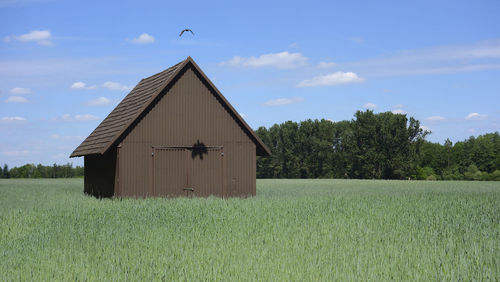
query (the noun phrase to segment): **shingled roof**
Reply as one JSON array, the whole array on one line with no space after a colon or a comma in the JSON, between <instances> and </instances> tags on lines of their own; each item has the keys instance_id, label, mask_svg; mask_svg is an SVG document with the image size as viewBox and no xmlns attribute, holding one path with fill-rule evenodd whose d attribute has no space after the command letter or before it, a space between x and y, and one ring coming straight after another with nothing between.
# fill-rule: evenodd
<instances>
[{"instance_id":1,"label":"shingled roof","mask_svg":"<svg viewBox=\"0 0 500 282\"><path fill-rule=\"evenodd\" d=\"M257 154L266 156L270 155L270 151L241 117L211 82L192 59L193 58L189 57L187 59L161 72L141 80L132 90L104 120L99 125L73 152L69 157L76 157L94 154L104 154L120 137L146 109L154 100L169 84L180 73L182 69L190 64L195 67L202 76L214 90L214 94L218 96L236 118L236 120L256 145L257 149Z\"/></svg>"}]
</instances>

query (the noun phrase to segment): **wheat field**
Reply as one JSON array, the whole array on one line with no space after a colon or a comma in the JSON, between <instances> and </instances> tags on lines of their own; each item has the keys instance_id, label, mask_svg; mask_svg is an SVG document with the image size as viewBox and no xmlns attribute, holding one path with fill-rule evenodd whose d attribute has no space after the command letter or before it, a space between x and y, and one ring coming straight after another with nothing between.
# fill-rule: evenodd
<instances>
[{"instance_id":1,"label":"wheat field","mask_svg":"<svg viewBox=\"0 0 500 282\"><path fill-rule=\"evenodd\" d=\"M455 182L350 180L257 180L257 197L222 199L151 198L147 199L97 199L83 195L83 179L33 180L1 180L0 185L0 280L226 280L290 280L294 281L345 280L500 280L500 182Z\"/></svg>"}]
</instances>

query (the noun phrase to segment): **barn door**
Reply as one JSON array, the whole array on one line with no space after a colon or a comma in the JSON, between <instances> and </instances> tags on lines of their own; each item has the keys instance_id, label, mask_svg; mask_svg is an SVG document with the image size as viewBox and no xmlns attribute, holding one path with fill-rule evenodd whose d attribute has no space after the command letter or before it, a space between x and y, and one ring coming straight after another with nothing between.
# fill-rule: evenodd
<instances>
[{"instance_id":1,"label":"barn door","mask_svg":"<svg viewBox=\"0 0 500 282\"><path fill-rule=\"evenodd\" d=\"M198 151L194 148L190 150L188 159L189 165L189 187L194 188L193 195L200 197L207 197L211 195L223 197L222 184L222 153L220 148L208 148L202 151Z\"/></svg>"},{"instance_id":2,"label":"barn door","mask_svg":"<svg viewBox=\"0 0 500 282\"><path fill-rule=\"evenodd\" d=\"M203 149L190 147L158 147L153 149L153 163L154 179L153 188L155 196L167 196L171 197L182 196L190 196L206 197L212 195L219 196L223 196L222 178L223 176L223 155L221 147L204 147Z\"/></svg>"},{"instance_id":3,"label":"barn door","mask_svg":"<svg viewBox=\"0 0 500 282\"><path fill-rule=\"evenodd\" d=\"M186 154L185 149L179 148L163 148L159 149L154 149L153 154L154 177L153 192L154 196L165 196L172 197L181 196L186 193L183 189L187 186L187 179Z\"/></svg>"}]
</instances>

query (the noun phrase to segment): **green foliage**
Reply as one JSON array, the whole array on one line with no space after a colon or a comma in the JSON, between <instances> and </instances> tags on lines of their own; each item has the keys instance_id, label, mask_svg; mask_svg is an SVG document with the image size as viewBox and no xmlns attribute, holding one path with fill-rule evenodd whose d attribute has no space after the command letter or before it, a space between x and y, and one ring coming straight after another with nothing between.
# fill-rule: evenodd
<instances>
[{"instance_id":1,"label":"green foliage","mask_svg":"<svg viewBox=\"0 0 500 282\"><path fill-rule=\"evenodd\" d=\"M435 173L432 167L427 166L423 168L422 168L418 166L416 168L417 173L416 178L419 180L437 180Z\"/></svg>"},{"instance_id":2,"label":"green foliage","mask_svg":"<svg viewBox=\"0 0 500 282\"><path fill-rule=\"evenodd\" d=\"M470 180L481 180L482 178L482 173L477 167L475 164L471 164L468 168L466 172L464 173L465 179Z\"/></svg>"},{"instance_id":3,"label":"green foliage","mask_svg":"<svg viewBox=\"0 0 500 282\"><path fill-rule=\"evenodd\" d=\"M494 171L500 169L500 136L498 132L494 132L476 137L471 137L464 141L455 143L453 146L451 141L447 140L444 145L428 142L423 142L421 153L417 162L421 166L427 166L431 167L435 170L437 175L441 175L444 180L459 180L463 179L472 180L491 180L496 179L491 176Z\"/></svg>"},{"instance_id":4,"label":"green foliage","mask_svg":"<svg viewBox=\"0 0 500 282\"><path fill-rule=\"evenodd\" d=\"M5 164L1 174L0 173L0 178L64 178L79 177L83 177L84 172L84 168L79 166L74 168L70 162L65 165L59 165L55 164L52 166L44 166L40 164L36 166L33 164L27 164L20 167L15 167L9 170L7 165Z\"/></svg>"},{"instance_id":5,"label":"green foliage","mask_svg":"<svg viewBox=\"0 0 500 282\"><path fill-rule=\"evenodd\" d=\"M460 180L464 179L477 180L497 179L490 174L500 169L500 137L498 132L470 138L455 145L448 139L442 144L425 141L425 137L431 133L421 130L419 121L405 115L388 112L375 114L371 110L356 112L354 120L335 122L324 120L306 120L298 123L290 121L274 125L268 129L261 127L255 132L272 151L272 157L257 158L257 178L346 178L379 179ZM464 174L472 163L479 171L473 176Z\"/></svg>"},{"instance_id":6,"label":"green foliage","mask_svg":"<svg viewBox=\"0 0 500 282\"><path fill-rule=\"evenodd\" d=\"M453 168L447 168L442 171L442 179L445 180L463 180L464 178L462 174L460 173L459 168L458 166L454 166Z\"/></svg>"},{"instance_id":7,"label":"green foliage","mask_svg":"<svg viewBox=\"0 0 500 282\"><path fill-rule=\"evenodd\" d=\"M319 281L416 280L493 281L500 277L500 203L500 188L497 182L452 182L347 180L258 180L257 196L251 198L209 199L97 199L83 195L82 179L1 179L0 185L0 276L2 281L23 280L59 281L64 280L99 280L118 281L131 280L235 281L242 280L275 281L298 280Z\"/></svg>"},{"instance_id":8,"label":"green foliage","mask_svg":"<svg viewBox=\"0 0 500 282\"><path fill-rule=\"evenodd\" d=\"M492 173L491 174L489 180L496 181L500 181L500 170L496 170Z\"/></svg>"},{"instance_id":9,"label":"green foliage","mask_svg":"<svg viewBox=\"0 0 500 282\"><path fill-rule=\"evenodd\" d=\"M288 121L280 125L276 124L268 129L261 127L255 132L270 149L273 154L271 158L258 158L257 163L257 177L262 178L318 178L333 177L333 164L331 152L333 144L331 138L334 129L332 122L325 120L306 120L299 124L291 121Z\"/></svg>"},{"instance_id":10,"label":"green foliage","mask_svg":"<svg viewBox=\"0 0 500 282\"><path fill-rule=\"evenodd\" d=\"M412 118L407 119L406 115L396 114L389 112L376 114L369 110L365 112L358 111L352 121L333 122L326 120L306 120L299 123L288 121L282 124L276 124L268 129L261 127L255 132L270 149L272 153L271 158L257 158L257 177L262 178L342 178L407 179L414 170L414 161L421 142L428 133L423 132L418 121Z\"/></svg>"},{"instance_id":11,"label":"green foliage","mask_svg":"<svg viewBox=\"0 0 500 282\"><path fill-rule=\"evenodd\" d=\"M433 174L429 175L426 179L427 180L433 181L438 180L435 174Z\"/></svg>"}]
</instances>

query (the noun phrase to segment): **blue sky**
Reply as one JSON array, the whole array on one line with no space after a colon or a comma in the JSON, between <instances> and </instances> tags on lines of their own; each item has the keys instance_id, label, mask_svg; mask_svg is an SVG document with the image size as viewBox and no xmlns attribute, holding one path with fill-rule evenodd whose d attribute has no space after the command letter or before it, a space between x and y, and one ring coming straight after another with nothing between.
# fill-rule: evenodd
<instances>
[{"instance_id":1,"label":"blue sky","mask_svg":"<svg viewBox=\"0 0 500 282\"><path fill-rule=\"evenodd\" d=\"M50 164L71 162L77 166L83 163L83 158L69 159L69 155L141 78L147 77L191 56L252 127L267 126L289 120L319 119L323 118L335 121L351 119L356 110L372 109L376 112L393 111L417 118L425 128L433 131L428 140L442 143L448 137L454 142L500 129L500 1L486 1L313 1L246 1L242 2L194 1L132 1L80 1L0 0L0 163L16 166L28 163ZM178 33L185 28L191 28L196 35Z\"/></svg>"}]
</instances>

